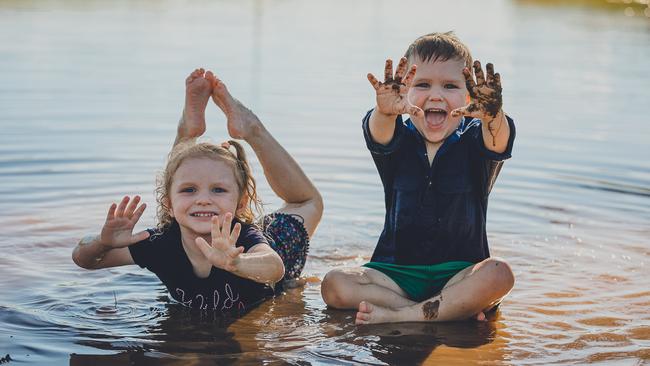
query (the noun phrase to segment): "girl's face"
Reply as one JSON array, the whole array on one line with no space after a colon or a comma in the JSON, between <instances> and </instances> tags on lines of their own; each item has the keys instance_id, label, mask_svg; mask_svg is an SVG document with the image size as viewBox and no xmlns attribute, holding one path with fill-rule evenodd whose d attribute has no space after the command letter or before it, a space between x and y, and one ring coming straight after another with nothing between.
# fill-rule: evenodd
<instances>
[{"instance_id":1,"label":"girl's face","mask_svg":"<svg viewBox=\"0 0 650 366\"><path fill-rule=\"evenodd\" d=\"M170 204L170 215L174 217L181 227L181 232L198 236L211 235L211 218L215 215L223 215L229 212L236 216L238 210L244 208L245 200L239 200L239 191L234 174L233 168L223 161L204 157L199 158L189 158L183 161L173 175L169 194Z\"/></svg>"}]
</instances>

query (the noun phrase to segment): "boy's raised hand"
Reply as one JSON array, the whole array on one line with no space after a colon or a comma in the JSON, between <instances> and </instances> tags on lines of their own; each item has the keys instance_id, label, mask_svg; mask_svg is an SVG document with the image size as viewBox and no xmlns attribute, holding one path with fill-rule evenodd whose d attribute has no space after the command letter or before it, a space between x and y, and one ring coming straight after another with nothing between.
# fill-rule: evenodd
<instances>
[{"instance_id":1,"label":"boy's raised hand","mask_svg":"<svg viewBox=\"0 0 650 366\"><path fill-rule=\"evenodd\" d=\"M99 240L102 245L112 248L119 248L128 246L148 238L150 234L146 230L135 234L132 233L135 225L138 221L146 208L146 204L138 205L140 201L140 196L135 196L131 201L129 196L125 196L118 205L114 203L110 206L105 223L102 229Z\"/></svg>"},{"instance_id":2,"label":"boy's raised hand","mask_svg":"<svg viewBox=\"0 0 650 366\"><path fill-rule=\"evenodd\" d=\"M384 82L378 81L374 75L369 73L367 77L376 92L377 111L385 115L394 116L401 114L409 114L413 115L424 114L421 109L413 105L408 101L407 94L416 72L416 66L412 65L407 73L407 59L402 56L394 75L393 71L392 59L386 59L385 67Z\"/></svg>"},{"instance_id":3,"label":"boy's raised hand","mask_svg":"<svg viewBox=\"0 0 650 366\"><path fill-rule=\"evenodd\" d=\"M231 232L232 217L234 216L230 213L226 213L221 219L221 216L212 216L211 244L209 244L201 237L196 238L196 244L203 254L215 267L231 272L235 271L239 259L239 255L244 251L244 247L236 247L236 243L241 230L241 225L236 223Z\"/></svg>"},{"instance_id":4,"label":"boy's raised hand","mask_svg":"<svg viewBox=\"0 0 650 366\"><path fill-rule=\"evenodd\" d=\"M500 74L494 72L494 66L490 62L486 66L487 79L483 73L480 61L476 60L473 65L474 72L473 73L467 68L462 69L466 80L466 86L471 99L470 104L464 107L456 109L450 113L452 117L465 116L479 118L484 122L488 123L496 118L502 107L502 91ZM473 74L476 76L475 82Z\"/></svg>"}]
</instances>

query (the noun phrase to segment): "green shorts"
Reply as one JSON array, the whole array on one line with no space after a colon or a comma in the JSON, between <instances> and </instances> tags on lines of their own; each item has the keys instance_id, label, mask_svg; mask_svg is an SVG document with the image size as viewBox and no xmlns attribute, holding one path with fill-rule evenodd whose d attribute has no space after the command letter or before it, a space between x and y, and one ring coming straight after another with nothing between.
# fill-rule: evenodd
<instances>
[{"instance_id":1,"label":"green shorts","mask_svg":"<svg viewBox=\"0 0 650 366\"><path fill-rule=\"evenodd\" d=\"M432 297L443 289L446 283L455 275L462 270L474 264L474 263L463 261L451 261L433 265L402 265L374 262L369 262L362 266L377 270L388 276L408 295L409 299L416 301L423 301Z\"/></svg>"}]
</instances>

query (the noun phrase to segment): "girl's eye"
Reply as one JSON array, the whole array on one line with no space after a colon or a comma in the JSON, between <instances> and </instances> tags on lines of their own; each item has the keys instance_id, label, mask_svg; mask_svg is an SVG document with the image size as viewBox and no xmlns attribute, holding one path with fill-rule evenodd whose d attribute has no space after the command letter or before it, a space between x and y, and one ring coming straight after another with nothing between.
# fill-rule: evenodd
<instances>
[{"instance_id":1,"label":"girl's eye","mask_svg":"<svg viewBox=\"0 0 650 366\"><path fill-rule=\"evenodd\" d=\"M180 192L185 193L191 193L195 192L195 189L192 187L185 187L180 190Z\"/></svg>"},{"instance_id":2,"label":"girl's eye","mask_svg":"<svg viewBox=\"0 0 650 366\"><path fill-rule=\"evenodd\" d=\"M445 84L444 88L445 87L447 89L458 89L458 86L454 84L452 84L448 83L450 84Z\"/></svg>"},{"instance_id":3,"label":"girl's eye","mask_svg":"<svg viewBox=\"0 0 650 366\"><path fill-rule=\"evenodd\" d=\"M212 189L212 192L217 193L221 193L226 192L225 189L218 187L216 187Z\"/></svg>"}]
</instances>

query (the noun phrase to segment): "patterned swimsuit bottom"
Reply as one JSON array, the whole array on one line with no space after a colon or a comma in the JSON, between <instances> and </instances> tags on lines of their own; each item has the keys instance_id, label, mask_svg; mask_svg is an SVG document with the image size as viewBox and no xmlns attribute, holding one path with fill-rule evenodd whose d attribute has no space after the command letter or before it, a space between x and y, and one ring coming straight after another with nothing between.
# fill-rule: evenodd
<instances>
[{"instance_id":1,"label":"patterned swimsuit bottom","mask_svg":"<svg viewBox=\"0 0 650 366\"><path fill-rule=\"evenodd\" d=\"M279 254L285 266L285 275L283 280L288 280L297 279L300 275L304 267L306 261L309 244L309 238L303 223L304 219L300 216L281 213L272 213L263 217L261 224L265 235L269 241L270 246Z\"/></svg>"}]
</instances>

